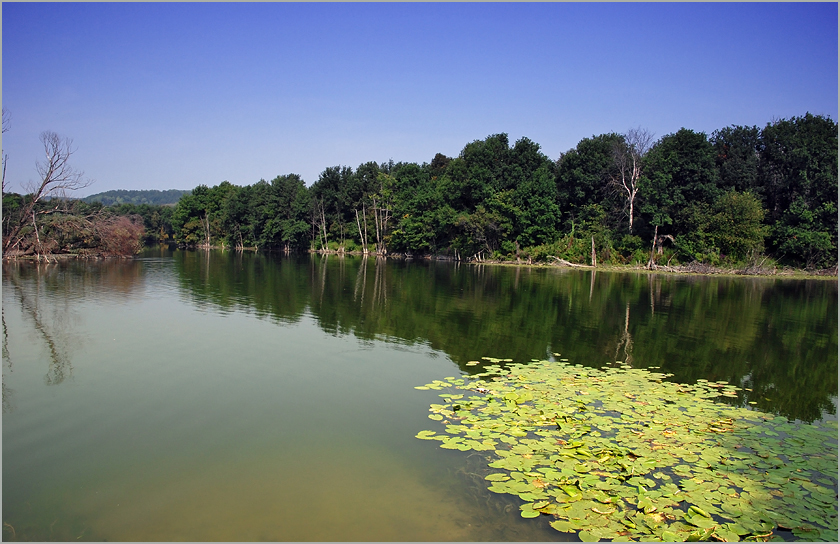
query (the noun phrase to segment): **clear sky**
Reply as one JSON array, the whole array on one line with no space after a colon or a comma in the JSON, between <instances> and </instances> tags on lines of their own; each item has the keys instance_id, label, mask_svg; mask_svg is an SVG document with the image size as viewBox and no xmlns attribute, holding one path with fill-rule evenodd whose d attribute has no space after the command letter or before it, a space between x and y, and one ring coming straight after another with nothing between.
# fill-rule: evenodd
<instances>
[{"instance_id":1,"label":"clear sky","mask_svg":"<svg viewBox=\"0 0 840 544\"><path fill-rule=\"evenodd\" d=\"M299 173L310 186L326 167L386 161L429 162L437 152L456 157L466 143L505 131L512 142L524 136L538 143L552 160L587 136L642 127L660 137L684 127L708 133L732 124L764 126L768 121L813 113L838 119L838 5L834 3L705 3L697 4L511 3L347 4L229 3L2 3L2 106L11 112L11 125L1 141L8 158L7 182L13 192L37 176L35 165L43 153L38 134L47 129L72 138L77 149L71 164L96 182L77 196L115 189L190 189L200 184L215 185L225 180L241 186L288 173Z\"/></svg>"}]
</instances>

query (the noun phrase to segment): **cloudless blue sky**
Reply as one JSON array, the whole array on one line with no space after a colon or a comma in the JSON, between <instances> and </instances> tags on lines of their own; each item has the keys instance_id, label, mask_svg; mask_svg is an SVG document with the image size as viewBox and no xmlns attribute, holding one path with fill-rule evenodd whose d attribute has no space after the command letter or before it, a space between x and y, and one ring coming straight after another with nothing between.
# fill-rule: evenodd
<instances>
[{"instance_id":1,"label":"cloudless blue sky","mask_svg":"<svg viewBox=\"0 0 840 544\"><path fill-rule=\"evenodd\" d=\"M225 180L241 186L288 173L299 173L310 186L325 167L387 161L430 162L437 152L456 157L467 143L504 131L513 141L528 136L553 160L588 136L640 127L649 129L658 138L684 127L708 133L733 124L764 127L770 120L813 113L838 119L838 7L836 3L579 3L348 4L232 3L2 3L2 106L11 112L11 129L3 135L3 150L9 156L6 180L13 192L37 176L35 165L43 153L38 134L47 129L72 138L77 149L71 164L96 182L79 196L115 189L190 189L199 184L215 185Z\"/></svg>"}]
</instances>

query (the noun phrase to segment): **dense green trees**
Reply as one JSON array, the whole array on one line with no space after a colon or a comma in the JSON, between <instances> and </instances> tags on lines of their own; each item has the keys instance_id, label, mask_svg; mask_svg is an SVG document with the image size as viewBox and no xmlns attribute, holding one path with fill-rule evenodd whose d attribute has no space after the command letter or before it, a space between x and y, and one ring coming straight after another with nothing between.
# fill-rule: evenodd
<instances>
[{"instance_id":1,"label":"dense green trees","mask_svg":"<svg viewBox=\"0 0 840 544\"><path fill-rule=\"evenodd\" d=\"M781 257L810 266L825 266L837 263L838 144L836 123L830 119L807 114L803 117L770 123L762 132L758 186L763 189L764 205L768 211L770 228L769 248Z\"/></svg>"},{"instance_id":2,"label":"dense green trees","mask_svg":"<svg viewBox=\"0 0 840 544\"><path fill-rule=\"evenodd\" d=\"M761 252L765 246L771 256L783 263L810 268L837 266L837 124L830 119L807 114L803 117L771 122L765 128L732 126L714 132L711 137L685 129L661 138L646 157L647 176L642 189L643 215L649 226L659 226L659 232L674 236L679 257L717 262L722 259L741 260Z\"/></svg>"},{"instance_id":3,"label":"dense green trees","mask_svg":"<svg viewBox=\"0 0 840 544\"><path fill-rule=\"evenodd\" d=\"M481 258L485 254L497 256L515 254L520 247L539 245L553 241L559 233L561 210L557 204L554 165L540 150L538 145L524 137L510 147L506 133L468 144L457 158L448 163L439 183L445 205L451 208L454 219L450 247L460 255Z\"/></svg>"},{"instance_id":4,"label":"dense green trees","mask_svg":"<svg viewBox=\"0 0 840 544\"><path fill-rule=\"evenodd\" d=\"M313 199L299 175L291 174L284 176L278 176L270 182L262 180L252 186L238 187L226 181L211 188L201 185L180 200L173 210L171 220L175 241L187 245L206 247L219 246L239 248L256 247L289 251L308 247L310 238L310 213Z\"/></svg>"},{"instance_id":5,"label":"dense green trees","mask_svg":"<svg viewBox=\"0 0 840 544\"><path fill-rule=\"evenodd\" d=\"M576 220L580 221L580 215L586 207L596 205L604 209L612 209L614 200L608 188L608 181L613 170L612 149L623 142L623 137L615 133L611 133L582 139L575 148L563 153L557 163L557 195L558 203L564 215L564 228L570 231Z\"/></svg>"},{"instance_id":6,"label":"dense green trees","mask_svg":"<svg viewBox=\"0 0 840 544\"><path fill-rule=\"evenodd\" d=\"M144 222L146 243L174 241L187 246L250 248L284 251L323 250L446 256L459 259L567 260L587 264L594 255L599 263L648 262L653 244L655 260L720 264L750 263L764 255L784 265L823 269L837 265L837 123L826 117L808 115L774 121L763 127L729 126L707 134L684 128L655 140L643 129L591 136L552 162L528 137L511 144L507 134L497 134L468 143L456 158L437 153L429 163L365 162L356 168L337 166L327 167L310 187L295 173L241 187L226 181L212 187L201 185L183 195L175 207L125 203L107 208L110 214L139 216ZM28 201L27 195L4 195L3 235L12 234Z\"/></svg>"},{"instance_id":7,"label":"dense green trees","mask_svg":"<svg viewBox=\"0 0 840 544\"><path fill-rule=\"evenodd\" d=\"M810 115L769 123L765 128L732 126L707 134L684 128L653 141L652 135L641 129L591 136L553 162L541 152L539 145L524 137L512 145L505 133L468 143L454 159L438 153L429 164L364 162L355 169L345 166L327 167L308 189L296 174L240 188L225 182L214 188L200 186L182 198L171 215L175 241L188 245L252 247L290 251L306 249L451 256L458 259L561 259L588 263L594 251L597 262L647 262L654 234L657 238L655 258L681 262L697 260L712 264L750 262L765 252L783 264L806 267L829 267L837 264L837 124L829 118ZM147 219L147 231L160 232L156 222Z\"/></svg>"},{"instance_id":8,"label":"dense green trees","mask_svg":"<svg viewBox=\"0 0 840 544\"><path fill-rule=\"evenodd\" d=\"M239 233L226 231L223 227L227 218L225 214L226 200L241 190L224 180L220 185L209 188L203 184L193 189L192 193L181 198L175 208L172 219L172 224L178 241L188 244L208 247L216 243L223 243L229 238Z\"/></svg>"},{"instance_id":9,"label":"dense green trees","mask_svg":"<svg viewBox=\"0 0 840 544\"><path fill-rule=\"evenodd\" d=\"M767 231L766 227L762 224L765 214L760 202L752 193L745 192L730 191L722 194L710 205L703 201L693 202L681 210L679 223L682 231L676 236L674 241L681 253L702 262L717 264L723 259L738 261L754 258L763 251L765 238Z\"/></svg>"},{"instance_id":10,"label":"dense green trees","mask_svg":"<svg viewBox=\"0 0 840 544\"><path fill-rule=\"evenodd\" d=\"M714 202L721 192L714 160L714 148L705 135L684 128L673 134L664 136L653 147L646 157L647 177L643 180L642 191L644 198L642 212L650 224L660 227L660 232L671 234L686 234L690 227L686 222L680 220L680 214L685 212L691 205Z\"/></svg>"}]
</instances>

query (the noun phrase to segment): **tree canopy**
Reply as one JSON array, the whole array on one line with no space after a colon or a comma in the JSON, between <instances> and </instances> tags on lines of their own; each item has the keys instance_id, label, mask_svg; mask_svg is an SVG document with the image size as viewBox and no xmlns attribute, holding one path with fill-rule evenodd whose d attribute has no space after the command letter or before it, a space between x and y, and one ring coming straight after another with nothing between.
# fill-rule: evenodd
<instances>
[{"instance_id":1,"label":"tree canopy","mask_svg":"<svg viewBox=\"0 0 840 544\"><path fill-rule=\"evenodd\" d=\"M118 213L139 215L144 220L146 241L174 241L187 246L218 246L286 251L325 251L444 256L463 260L507 259L536 261L555 258L576 262L627 263L662 259L676 262L741 263L767 257L781 264L809 268L828 268L837 266L838 135L836 122L824 116L808 115L771 121L764 128L731 125L707 134L684 128L656 139L642 128L589 136L554 161L545 155L538 144L524 137L512 143L503 132L467 143L456 158L437 153L428 163L366 161L355 168L344 165L327 166L309 187L294 173L242 187L224 181L215 186L200 185L182 195L175 206L166 211L150 202L135 202L148 192L109 192L134 200L114 208ZM26 197L4 196L4 237L26 205Z\"/></svg>"},{"instance_id":2,"label":"tree canopy","mask_svg":"<svg viewBox=\"0 0 840 544\"><path fill-rule=\"evenodd\" d=\"M553 257L584 263L594 252L598 262L630 262L644 258L654 234L671 242L657 258L714 263L747 261L767 252L781 263L803 267L829 267L837 264L837 124L831 119L807 114L803 117L773 121L763 128L731 126L707 134L684 128L655 140L643 129L589 136L553 162L527 137L512 143L506 133L495 134L466 144L456 158L437 153L429 163L364 163L356 167L328 166L308 189L296 175L280 176L271 182L216 190L200 186L193 192L218 201L198 208L190 197L180 200L173 218L176 241L188 244L217 244L287 250L321 250L440 255L461 259L545 259Z\"/></svg>"}]
</instances>

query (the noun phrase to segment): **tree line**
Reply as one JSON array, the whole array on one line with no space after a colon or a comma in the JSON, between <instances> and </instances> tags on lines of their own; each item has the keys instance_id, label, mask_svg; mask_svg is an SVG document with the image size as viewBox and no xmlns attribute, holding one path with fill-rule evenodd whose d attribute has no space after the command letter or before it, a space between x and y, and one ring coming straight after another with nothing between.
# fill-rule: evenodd
<instances>
[{"instance_id":1,"label":"tree line","mask_svg":"<svg viewBox=\"0 0 840 544\"><path fill-rule=\"evenodd\" d=\"M730 126L707 134L684 128L655 140L642 128L585 138L554 162L541 152L539 145L525 137L512 144L505 133L468 143L456 158L438 154L428 163L367 162L354 169L343 165L326 168L310 188L295 173L241 187L225 182L213 187L201 185L180 200L171 217L173 240L186 245L271 249L287 251L310 250L447 256L463 260L512 259L538 261L557 259L619 263L654 260L697 261L711 264L738 263L768 255L782 263L808 268L837 266L837 124L828 117L809 115L770 122L764 127Z\"/></svg>"},{"instance_id":2,"label":"tree line","mask_svg":"<svg viewBox=\"0 0 840 544\"><path fill-rule=\"evenodd\" d=\"M111 190L91 195L82 199L83 201L88 203L99 202L106 206L129 204L139 205L143 204L156 205L175 205L181 197L190 191L171 189L169 190Z\"/></svg>"},{"instance_id":3,"label":"tree line","mask_svg":"<svg viewBox=\"0 0 840 544\"><path fill-rule=\"evenodd\" d=\"M327 167L309 188L296 173L239 187L226 181L214 186L199 185L172 207L125 203L108 209L119 215L143 218L145 242L174 242L191 247L253 248L290 252L306 250L448 257L461 260L494 260L672 264L696 261L713 265L761 262L767 258L781 264L807 268L828 268L837 266L838 134L835 120L810 114L773 121L764 127L730 126L707 134L684 128L655 140L645 129L603 134L585 138L553 161L528 137L512 143L504 133L468 143L456 158L438 154L428 163L368 161L355 168L344 166ZM4 241L6 236L6 206L4 197Z\"/></svg>"}]
</instances>

